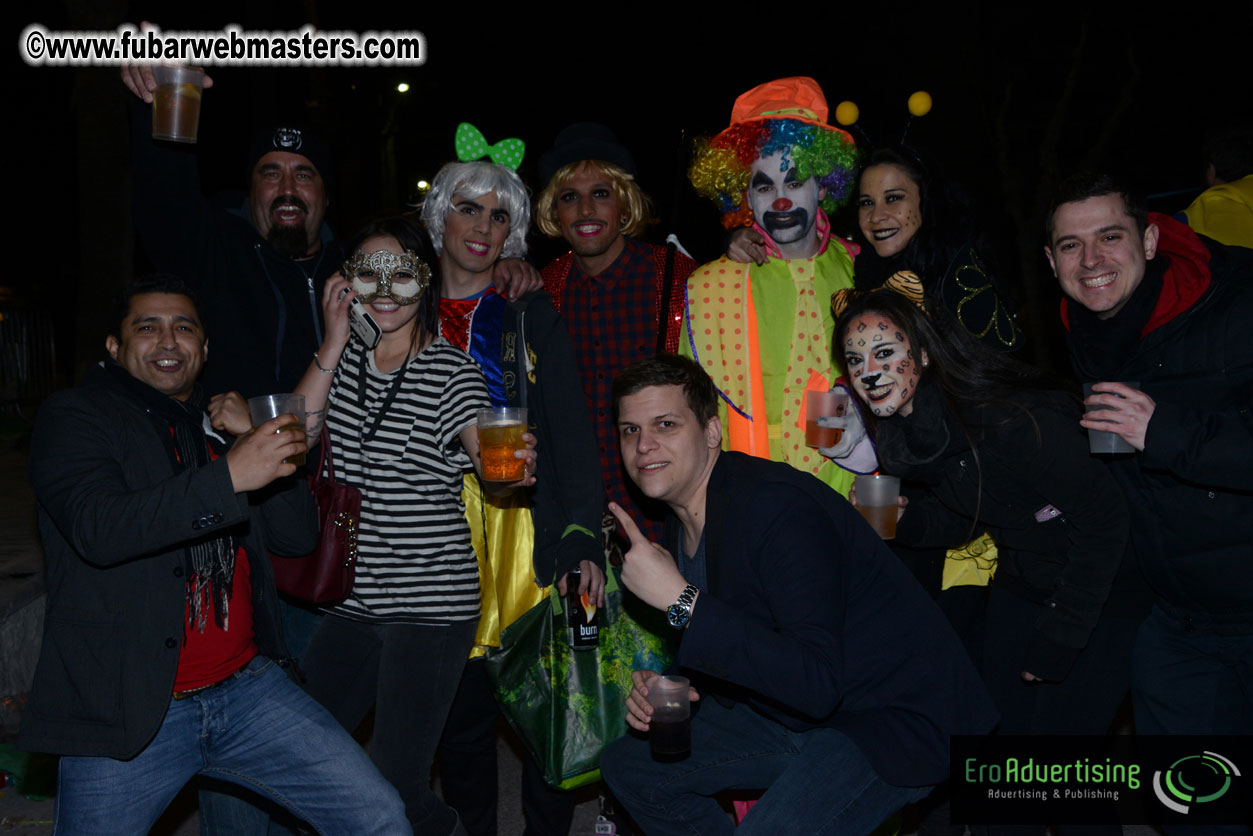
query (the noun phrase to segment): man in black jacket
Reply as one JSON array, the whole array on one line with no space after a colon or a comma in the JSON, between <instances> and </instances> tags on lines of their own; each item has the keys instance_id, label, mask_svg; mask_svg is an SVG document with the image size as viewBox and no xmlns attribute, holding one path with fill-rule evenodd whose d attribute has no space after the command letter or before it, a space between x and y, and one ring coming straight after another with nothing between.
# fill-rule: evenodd
<instances>
[{"instance_id":1,"label":"man in black jacket","mask_svg":"<svg viewBox=\"0 0 1253 836\"><path fill-rule=\"evenodd\" d=\"M322 338L320 300L325 280L341 267L345 255L324 221L329 201L325 179L329 169L329 148L306 130L288 125L275 126L254 136L248 158L249 191L246 200L231 208L220 208L201 194L195 155L175 144L151 139L151 110L135 100L131 107L135 223L147 253L157 268L186 278L198 294L217 337L218 349L206 367L202 383L210 396L236 389L246 397L294 390ZM149 67L130 65L122 67L122 82L143 102L151 103L156 86Z\"/></svg>"},{"instance_id":2,"label":"man in black jacket","mask_svg":"<svg viewBox=\"0 0 1253 836\"><path fill-rule=\"evenodd\" d=\"M308 129L289 124L274 125L253 136L248 158L248 199L226 209L206 199L200 191L195 155L177 144L151 139L151 110L140 103L151 103L157 86L148 66L123 65L120 78L137 99L131 102L131 140L135 222L146 251L157 269L185 277L196 289L219 345L201 380L211 397L234 390L246 397L293 391L324 337L320 302L326 279L342 267L346 255L324 220L329 202L330 148ZM502 258L493 272L498 287L507 288L510 299L540 287L539 274L523 260Z\"/></svg>"},{"instance_id":3,"label":"man in black jacket","mask_svg":"<svg viewBox=\"0 0 1253 836\"><path fill-rule=\"evenodd\" d=\"M196 774L234 783L281 804L325 833L408 833L401 802L353 740L277 666L286 654L278 625L277 600L267 551L303 555L316 545L317 523L311 496L285 459L307 449L303 432L278 432L293 416L272 419L228 448L208 428L202 392L196 381L208 351L200 313L190 289L178 279L155 275L127 287L106 343L110 358L92 370L83 386L55 394L40 411L32 439L30 465L46 559L48 597L43 646L19 742L27 750L61 754L56 829L67 833L118 834L145 833L182 786Z\"/></svg>"},{"instance_id":4,"label":"man in black jacket","mask_svg":"<svg viewBox=\"0 0 1253 836\"><path fill-rule=\"evenodd\" d=\"M655 762L645 742L629 735L613 743L600 759L605 780L647 834L732 833L732 825L713 796L727 789L767 789L741 829L748 834L868 833L899 807L924 797L948 775L950 734L985 734L996 721L990 698L956 637L927 595L846 500L819 480L782 463L722 450L714 382L695 362L672 355L658 355L628 367L613 382L622 453L627 473L647 496L664 502L673 513L664 544L650 543L620 506L610 505L631 542L621 580L645 604L664 611L681 638L676 662L694 681L690 756L676 762ZM648 732L654 715L646 700L656 672L636 670L627 704L629 725Z\"/></svg>"},{"instance_id":5,"label":"man in black jacket","mask_svg":"<svg viewBox=\"0 0 1253 836\"><path fill-rule=\"evenodd\" d=\"M1081 381L1095 383L1085 405L1103 408L1080 421L1089 430L1108 430L1123 438L1137 452L1111 460L1110 466L1126 496L1132 519L1132 554L1156 596L1153 608L1138 634L1131 667L1137 729L1142 733L1199 734L1253 734L1253 703L1248 686L1253 673L1253 341L1253 251L1206 240L1167 216L1148 213L1126 190L1105 175L1079 175L1061 184L1046 222L1046 254L1067 298L1061 306L1073 362Z\"/></svg>"}]
</instances>

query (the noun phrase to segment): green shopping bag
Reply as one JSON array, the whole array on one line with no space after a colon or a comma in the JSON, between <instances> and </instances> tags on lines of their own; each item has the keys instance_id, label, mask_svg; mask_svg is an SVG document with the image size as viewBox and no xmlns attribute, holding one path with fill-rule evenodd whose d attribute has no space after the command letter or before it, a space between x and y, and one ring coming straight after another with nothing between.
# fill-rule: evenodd
<instances>
[{"instance_id":1,"label":"green shopping bag","mask_svg":"<svg viewBox=\"0 0 1253 836\"><path fill-rule=\"evenodd\" d=\"M488 650L485 661L499 704L516 732L543 770L546 781L553 787L569 789L599 780L599 758L603 748L627 732L625 700L632 686L631 675L636 669L666 670L673 657L664 613L649 607L619 586L616 569L606 572L605 606L601 610L598 647L577 651L570 648L563 603L554 586L549 598L535 606L501 633L500 647Z\"/></svg>"}]
</instances>

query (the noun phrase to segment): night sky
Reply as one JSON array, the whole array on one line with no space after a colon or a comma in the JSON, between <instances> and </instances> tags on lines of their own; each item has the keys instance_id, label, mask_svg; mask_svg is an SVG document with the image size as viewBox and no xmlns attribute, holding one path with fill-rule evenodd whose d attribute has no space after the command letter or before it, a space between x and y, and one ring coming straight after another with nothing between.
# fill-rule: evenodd
<instances>
[{"instance_id":1,"label":"night sky","mask_svg":"<svg viewBox=\"0 0 1253 836\"><path fill-rule=\"evenodd\" d=\"M1144 6L1108 6L1081 12L1035 7L1029 11L907 11L905 4L875 4L874 10L829 12L791 21L782 15L709 23L690 17L642 24L643 5L609 7L611 23L593 24L549 6L519 5L524 20L510 20L498 5L451 4L432 16L430 4L413 4L403 17L374 3L287 2L213 3L213 12L177 19L157 4L65 3L9 21L13 36L35 20L52 29L108 29L125 20L155 19L166 29L216 29L233 21L247 30L294 29L311 20L322 30L418 29L426 35L430 60L419 68L210 68L218 85L204 95L199 156L205 191L243 190L247 140L262 123L295 116L326 133L335 152L329 221L343 239L363 217L402 207L416 182L452 158L452 132L459 121L473 122L493 141L515 135L529 146L520 174L537 192L535 162L564 124L586 120L605 121L636 154L642 183L663 217L656 236L675 230L699 261L717 255L722 233L714 208L697 197L682 177L693 137L725 128L735 96L763 80L809 74L820 82L832 107L849 98L861 107L860 125L874 143L898 141L907 122L906 99L914 90L927 89L936 103L931 114L910 124L908 138L966 186L977 218L996 245L1001 277L1027 304L1025 322L1047 334L1056 319L1052 285L1038 252L1040 203L1057 178L1079 167L1113 168L1147 194L1192 191L1154 200L1154 208L1177 212L1202 188L1201 144L1207 131L1253 119L1249 50L1253 45L1253 4L1182 4L1179 20L1149 19ZM7 283L21 303L52 309L58 318L61 359L94 357L101 299L142 263L129 223L124 91L113 68L30 68L12 52L7 97L22 113L8 123L16 238ZM564 248L533 235L531 251L540 265ZM412 85L407 95L394 91L400 80Z\"/></svg>"}]
</instances>

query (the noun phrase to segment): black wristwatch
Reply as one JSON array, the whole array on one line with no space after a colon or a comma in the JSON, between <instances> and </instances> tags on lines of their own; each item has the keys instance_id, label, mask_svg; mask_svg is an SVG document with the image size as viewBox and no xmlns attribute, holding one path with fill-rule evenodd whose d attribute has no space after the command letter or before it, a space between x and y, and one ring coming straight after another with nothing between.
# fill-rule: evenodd
<instances>
[{"instance_id":1,"label":"black wristwatch","mask_svg":"<svg viewBox=\"0 0 1253 836\"><path fill-rule=\"evenodd\" d=\"M691 617L692 607L699 591L696 586L688 584L680 595L676 602L668 607L666 611L668 621L671 626L677 629L686 629Z\"/></svg>"}]
</instances>

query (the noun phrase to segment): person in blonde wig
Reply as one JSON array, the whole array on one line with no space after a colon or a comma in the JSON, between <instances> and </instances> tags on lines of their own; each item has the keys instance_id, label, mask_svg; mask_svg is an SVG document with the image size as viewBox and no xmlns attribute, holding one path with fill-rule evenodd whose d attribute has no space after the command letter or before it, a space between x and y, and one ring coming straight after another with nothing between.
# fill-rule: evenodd
<instances>
[{"instance_id":1,"label":"person in blonde wig","mask_svg":"<svg viewBox=\"0 0 1253 836\"><path fill-rule=\"evenodd\" d=\"M676 352L683 309L683 284L697 264L672 245L653 245L637 238L653 221L651 202L637 182L635 159L608 127L593 123L577 123L564 128L538 162L543 189L536 200L535 213L538 227L546 236L563 238L572 249L543 268L544 285L566 322L596 435L607 498L630 510L653 536L660 536L660 507L642 507L634 488L624 481L612 411L611 382L618 371L657 352ZM613 529L613 517L606 516L606 529Z\"/></svg>"},{"instance_id":2,"label":"person in blonde wig","mask_svg":"<svg viewBox=\"0 0 1253 836\"><path fill-rule=\"evenodd\" d=\"M652 201L639 185L632 174L619 165L605 160L579 160L565 164L554 173L536 200L536 223L542 233L551 238L563 237L562 225L558 213L558 193L572 180L585 171L596 170L607 180L622 211L619 231L623 236L637 237L654 221Z\"/></svg>"}]
</instances>

